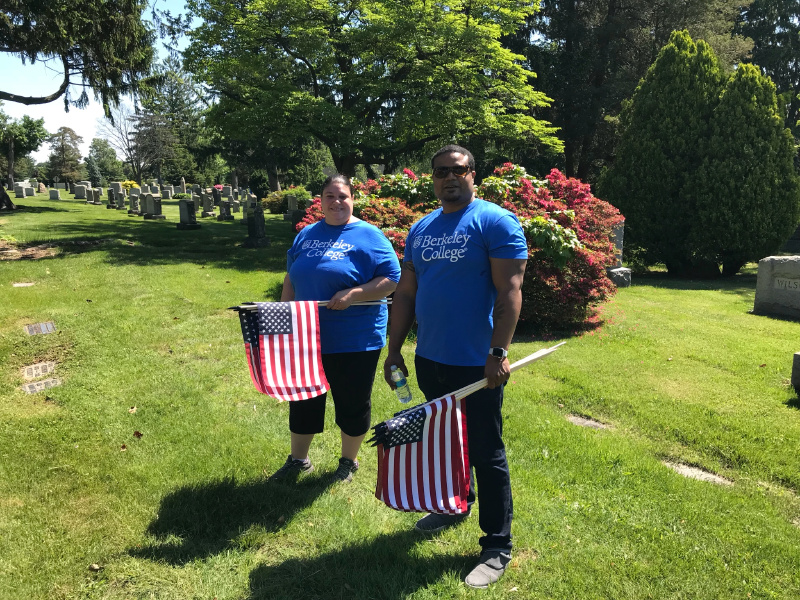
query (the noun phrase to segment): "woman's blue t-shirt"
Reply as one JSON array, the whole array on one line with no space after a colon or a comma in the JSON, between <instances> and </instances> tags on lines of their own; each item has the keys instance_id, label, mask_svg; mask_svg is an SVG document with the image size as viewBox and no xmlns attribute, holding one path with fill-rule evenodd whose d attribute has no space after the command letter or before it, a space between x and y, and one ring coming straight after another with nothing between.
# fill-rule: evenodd
<instances>
[{"instance_id":1,"label":"woman's blue t-shirt","mask_svg":"<svg viewBox=\"0 0 800 600\"><path fill-rule=\"evenodd\" d=\"M314 300L327 301L338 291L367 283L376 277L383 276L395 282L399 281L400 273L399 261L389 241L377 227L360 220L340 226L329 225L324 220L300 230L287 254L287 269L297 300ZM324 307L319 307L321 350L323 354L362 351L380 349L385 345L388 312L385 306L352 306L344 310L329 310Z\"/></svg>"},{"instance_id":2,"label":"woman's blue t-shirt","mask_svg":"<svg viewBox=\"0 0 800 600\"><path fill-rule=\"evenodd\" d=\"M416 354L447 365L480 366L485 364L493 331L493 310L497 292L492 280L490 258L511 259L527 259L527 245L523 230L516 216L495 204L476 198L462 210L444 214L441 208L427 215L411 227L406 243L405 260L412 260L417 278L416 315L419 326Z\"/></svg>"}]
</instances>

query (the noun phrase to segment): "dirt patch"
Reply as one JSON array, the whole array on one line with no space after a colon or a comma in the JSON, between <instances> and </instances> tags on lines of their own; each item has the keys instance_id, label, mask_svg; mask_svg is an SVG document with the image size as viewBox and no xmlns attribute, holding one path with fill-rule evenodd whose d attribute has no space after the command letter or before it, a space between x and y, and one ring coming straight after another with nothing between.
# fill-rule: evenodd
<instances>
[{"instance_id":1,"label":"dirt patch","mask_svg":"<svg viewBox=\"0 0 800 600\"><path fill-rule=\"evenodd\" d=\"M714 483L720 485L733 485L732 481L702 469L678 463L674 463L667 461L663 461L663 464L671 469L684 476L698 480Z\"/></svg>"},{"instance_id":2,"label":"dirt patch","mask_svg":"<svg viewBox=\"0 0 800 600\"><path fill-rule=\"evenodd\" d=\"M21 246L6 241L0 240L0 260L33 260L55 256L59 253L59 249L57 245L52 243L27 246Z\"/></svg>"},{"instance_id":3,"label":"dirt patch","mask_svg":"<svg viewBox=\"0 0 800 600\"><path fill-rule=\"evenodd\" d=\"M576 425L584 427L588 427L594 429L609 429L609 425L596 421L592 419L572 414L566 416L567 420Z\"/></svg>"}]
</instances>

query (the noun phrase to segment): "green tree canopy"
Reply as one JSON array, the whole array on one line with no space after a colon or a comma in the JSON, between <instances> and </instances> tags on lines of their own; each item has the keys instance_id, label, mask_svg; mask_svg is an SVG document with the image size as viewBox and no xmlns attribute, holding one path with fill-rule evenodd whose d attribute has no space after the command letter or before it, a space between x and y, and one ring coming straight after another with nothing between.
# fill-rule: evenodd
<instances>
[{"instance_id":1,"label":"green tree canopy","mask_svg":"<svg viewBox=\"0 0 800 600\"><path fill-rule=\"evenodd\" d=\"M48 159L49 167L49 175L50 179L57 177L63 182L80 180L82 175L81 164L81 157L79 146L84 139L69 127L62 127L49 138L51 152Z\"/></svg>"},{"instance_id":2,"label":"green tree canopy","mask_svg":"<svg viewBox=\"0 0 800 600\"><path fill-rule=\"evenodd\" d=\"M693 174L703 158L700 142L709 136L709 120L718 100L723 78L716 56L708 45L701 40L695 44L687 31L674 33L653 64L623 111L623 131L615 162L598 182L598 194L619 209L626 218L625 249L638 249L640 260L646 264L664 262L671 272L682 272L691 267L692 257L689 240L696 204Z\"/></svg>"},{"instance_id":3,"label":"green tree canopy","mask_svg":"<svg viewBox=\"0 0 800 600\"><path fill-rule=\"evenodd\" d=\"M0 99L31 105L51 102L63 96L67 111L71 104L82 109L88 102L88 96L84 88L75 99L70 94L70 85L92 89L108 113L109 106L118 104L121 96L138 91L140 81L149 74L153 56L154 30L141 18L147 3L141 0L5 0L0 15L0 52L11 54L25 61L51 61L59 63L53 67L63 72L63 79L59 88L49 95L37 97L19 95L0 90Z\"/></svg>"},{"instance_id":4,"label":"green tree canopy","mask_svg":"<svg viewBox=\"0 0 800 600\"><path fill-rule=\"evenodd\" d=\"M760 259L778 250L796 228L800 214L800 184L794 170L793 159L795 152L792 135L778 110L774 84L753 65L742 64L728 82L710 121L711 134L704 149L704 159L695 176L696 211L691 234L691 246L700 257L723 266L723 275L735 274L746 262Z\"/></svg>"},{"instance_id":5,"label":"green tree canopy","mask_svg":"<svg viewBox=\"0 0 800 600\"><path fill-rule=\"evenodd\" d=\"M701 40L695 44L687 32L674 32L623 112L623 133L615 164L603 174L598 185L599 193L620 209L626 218L625 250L629 257L645 264L664 263L673 274L718 275L720 262L726 275L735 274L746 261L758 259L778 249L797 224L800 207L800 191L793 166L794 149L791 135L778 110L774 85L751 65L741 65L731 77L723 77L712 49Z\"/></svg>"},{"instance_id":6,"label":"green tree canopy","mask_svg":"<svg viewBox=\"0 0 800 600\"><path fill-rule=\"evenodd\" d=\"M800 32L800 4L795 0L753 0L752 4L743 11L739 29L743 35L751 37L755 43L752 53L752 62L760 66L777 87L777 92L785 109L786 124L800 137L800 128L797 123L800 118Z\"/></svg>"},{"instance_id":7,"label":"green tree canopy","mask_svg":"<svg viewBox=\"0 0 800 600\"><path fill-rule=\"evenodd\" d=\"M15 157L22 157L37 150L48 138L49 134L44 127L44 119L33 119L25 114L21 119L12 119L3 113L0 103L0 143L5 151L9 190L13 188L15 169Z\"/></svg>"},{"instance_id":8,"label":"green tree canopy","mask_svg":"<svg viewBox=\"0 0 800 600\"><path fill-rule=\"evenodd\" d=\"M541 145L561 148L552 128L535 114L548 100L529 85L533 75L519 64L520 57L501 45L500 38L513 32L539 3L514 0L432 3L421 0L349 0L344 2L325 0L310 5L300 0L255 0L233 3L226 0L188 0L189 8L203 23L189 34L193 42L185 53L187 67L220 98L210 117L225 131L240 141L251 140L274 147L288 146L304 136L311 136L328 145L338 170L352 175L357 164L395 165L404 154L421 150L426 144L470 134L528 140L532 150Z\"/></svg>"},{"instance_id":9,"label":"green tree canopy","mask_svg":"<svg viewBox=\"0 0 800 600\"><path fill-rule=\"evenodd\" d=\"M94 163L99 171L101 179L106 182L119 181L124 178L124 174L122 162L118 159L117 155L108 140L101 138L94 138L91 142L87 159L87 167L91 171L88 166L90 162Z\"/></svg>"}]
</instances>

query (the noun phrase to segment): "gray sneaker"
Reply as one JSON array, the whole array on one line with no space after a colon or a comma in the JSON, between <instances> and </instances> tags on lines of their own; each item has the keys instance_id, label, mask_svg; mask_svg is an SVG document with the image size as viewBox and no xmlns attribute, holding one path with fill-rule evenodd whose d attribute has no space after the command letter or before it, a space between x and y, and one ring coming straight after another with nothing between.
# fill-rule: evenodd
<instances>
[{"instance_id":1,"label":"gray sneaker","mask_svg":"<svg viewBox=\"0 0 800 600\"><path fill-rule=\"evenodd\" d=\"M415 529L420 532L428 534L437 533L449 527L456 525L461 522L469 516L469 512L465 513L452 515L446 514L431 513L417 521L415 525Z\"/></svg>"},{"instance_id":2,"label":"gray sneaker","mask_svg":"<svg viewBox=\"0 0 800 600\"><path fill-rule=\"evenodd\" d=\"M348 483L352 480L354 473L358 470L359 466L358 460L351 460L344 457L339 458L339 465L333 476L334 480Z\"/></svg>"},{"instance_id":3,"label":"gray sneaker","mask_svg":"<svg viewBox=\"0 0 800 600\"><path fill-rule=\"evenodd\" d=\"M511 553L497 550L485 550L481 555L478 563L466 577L465 582L469 587L481 589L488 588L490 584L495 583L503 575L506 568L511 559Z\"/></svg>"},{"instance_id":4,"label":"gray sneaker","mask_svg":"<svg viewBox=\"0 0 800 600\"><path fill-rule=\"evenodd\" d=\"M269 481L296 481L300 476L309 474L314 471L314 467L309 458L304 459L306 460L293 459L292 455L289 455L284 465L269 477Z\"/></svg>"}]
</instances>

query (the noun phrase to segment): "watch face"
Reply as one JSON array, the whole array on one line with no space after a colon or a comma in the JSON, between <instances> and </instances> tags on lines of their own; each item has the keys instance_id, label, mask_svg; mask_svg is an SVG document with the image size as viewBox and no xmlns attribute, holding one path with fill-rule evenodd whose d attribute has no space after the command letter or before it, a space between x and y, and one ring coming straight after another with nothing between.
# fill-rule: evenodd
<instances>
[{"instance_id":1,"label":"watch face","mask_svg":"<svg viewBox=\"0 0 800 600\"><path fill-rule=\"evenodd\" d=\"M492 356L499 358L504 358L506 355L506 351L505 353L504 349L495 347L491 349L491 352Z\"/></svg>"}]
</instances>

